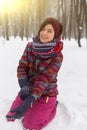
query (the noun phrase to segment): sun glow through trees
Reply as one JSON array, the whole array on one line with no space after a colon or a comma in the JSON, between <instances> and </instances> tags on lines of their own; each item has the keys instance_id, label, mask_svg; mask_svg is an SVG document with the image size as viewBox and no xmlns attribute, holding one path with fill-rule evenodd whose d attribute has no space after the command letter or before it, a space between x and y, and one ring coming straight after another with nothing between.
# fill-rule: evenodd
<instances>
[{"instance_id":1,"label":"sun glow through trees","mask_svg":"<svg viewBox=\"0 0 87 130\"><path fill-rule=\"evenodd\" d=\"M0 14L9 13L11 13L16 12L16 13L22 9L24 5L24 2L27 0L0 0Z\"/></svg>"}]
</instances>

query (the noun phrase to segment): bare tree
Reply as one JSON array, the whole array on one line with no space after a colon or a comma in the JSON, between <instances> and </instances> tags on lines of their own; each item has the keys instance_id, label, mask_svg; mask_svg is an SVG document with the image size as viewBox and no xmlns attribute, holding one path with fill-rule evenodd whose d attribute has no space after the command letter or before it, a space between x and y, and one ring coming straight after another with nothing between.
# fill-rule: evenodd
<instances>
[{"instance_id":1,"label":"bare tree","mask_svg":"<svg viewBox=\"0 0 87 130\"><path fill-rule=\"evenodd\" d=\"M5 34L6 40L9 40L9 23L8 12L6 4L7 4L5 0Z\"/></svg>"}]
</instances>

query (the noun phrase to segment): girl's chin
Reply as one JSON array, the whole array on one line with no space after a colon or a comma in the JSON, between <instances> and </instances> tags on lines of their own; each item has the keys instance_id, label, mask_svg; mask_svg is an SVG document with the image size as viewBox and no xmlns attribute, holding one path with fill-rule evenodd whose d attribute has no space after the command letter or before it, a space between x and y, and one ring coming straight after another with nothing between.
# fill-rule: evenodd
<instances>
[{"instance_id":1,"label":"girl's chin","mask_svg":"<svg viewBox=\"0 0 87 130\"><path fill-rule=\"evenodd\" d=\"M40 41L44 43L49 41L47 40L41 39Z\"/></svg>"}]
</instances>

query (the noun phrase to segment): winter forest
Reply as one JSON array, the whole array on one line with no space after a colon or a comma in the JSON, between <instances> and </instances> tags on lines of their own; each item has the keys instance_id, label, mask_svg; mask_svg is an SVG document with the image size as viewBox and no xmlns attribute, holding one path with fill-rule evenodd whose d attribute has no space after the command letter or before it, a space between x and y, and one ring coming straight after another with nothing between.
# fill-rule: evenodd
<instances>
[{"instance_id":1,"label":"winter forest","mask_svg":"<svg viewBox=\"0 0 87 130\"><path fill-rule=\"evenodd\" d=\"M19 36L22 40L24 36L25 37L28 39L28 38L36 35L38 30L39 26L44 19L48 17L54 17L56 18L62 23L63 27L63 31L62 38L64 39L68 38L69 39L73 38L76 39L77 42L79 47L81 47L81 43L80 42L81 38L86 37L87 39L87 1L85 0L0 0L0 36L2 36L7 40L9 40L10 36L15 36L13 37Z\"/></svg>"}]
</instances>

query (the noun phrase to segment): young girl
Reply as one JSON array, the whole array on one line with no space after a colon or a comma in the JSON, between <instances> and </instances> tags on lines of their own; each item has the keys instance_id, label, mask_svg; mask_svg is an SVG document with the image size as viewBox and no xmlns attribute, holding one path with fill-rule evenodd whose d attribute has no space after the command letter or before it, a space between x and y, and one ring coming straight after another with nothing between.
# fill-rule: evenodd
<instances>
[{"instance_id":1,"label":"young girl","mask_svg":"<svg viewBox=\"0 0 87 130\"><path fill-rule=\"evenodd\" d=\"M63 47L63 44L60 39L60 36L62 32L62 26L57 19L53 18L47 18L41 25L37 36L34 38L32 43L28 43L20 60L19 63L17 70L17 75L20 88L20 91L12 104L10 109L6 116L7 120L10 121L14 121L15 119L19 119L21 118L24 130L40 130L48 124L54 117L56 113L58 91L57 76L59 69L60 69L63 58L61 51Z\"/></svg>"}]
</instances>

